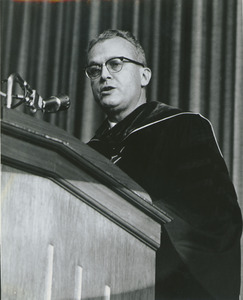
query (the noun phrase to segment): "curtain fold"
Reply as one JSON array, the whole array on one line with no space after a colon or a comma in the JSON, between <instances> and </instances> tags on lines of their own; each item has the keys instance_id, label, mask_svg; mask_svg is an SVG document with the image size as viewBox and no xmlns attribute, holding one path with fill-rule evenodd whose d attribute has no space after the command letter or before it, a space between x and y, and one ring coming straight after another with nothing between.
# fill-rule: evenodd
<instances>
[{"instance_id":1,"label":"curtain fold","mask_svg":"<svg viewBox=\"0 0 243 300\"><path fill-rule=\"evenodd\" d=\"M160 25L161 5L161 1L156 1L155 3L154 10L153 19L154 17L154 22L152 25L152 29L150 33L146 33L148 34L148 36L152 35L152 38L153 48L151 49L150 50L152 54L152 60L151 64L152 72L152 79L151 86L152 84L151 93L151 100L157 100L157 98L159 82L157 78L159 77L160 69L158 62L160 58ZM151 41L149 40L146 42L148 43ZM149 20L146 21L149 23Z\"/></svg>"},{"instance_id":2,"label":"curtain fold","mask_svg":"<svg viewBox=\"0 0 243 300\"><path fill-rule=\"evenodd\" d=\"M235 78L234 73L235 55L236 45L236 23L235 24L236 16L236 10L235 3L228 3L225 14L224 38L225 44L225 51L223 67L224 80L222 92L222 99L223 103L222 107L222 116L223 116L221 124L222 130L221 139L222 149L225 158L228 163L231 173L233 166L233 150L232 145L234 142L233 137L234 127L233 129L234 121L234 104L235 100L233 90L234 92L234 82ZM233 48L232 45L235 45Z\"/></svg>"},{"instance_id":3,"label":"curtain fold","mask_svg":"<svg viewBox=\"0 0 243 300\"><path fill-rule=\"evenodd\" d=\"M193 3L192 12L192 35L191 52L192 54L190 60L190 80L189 84L190 88L189 97L189 106L192 111L196 111L200 112L205 113L204 107L202 105L202 100L203 96L202 94L205 87L205 79L204 75L205 71L204 63L206 55L205 42L204 35L205 37L205 18L206 2L203 0L199 0Z\"/></svg>"},{"instance_id":4,"label":"curtain fold","mask_svg":"<svg viewBox=\"0 0 243 300\"><path fill-rule=\"evenodd\" d=\"M2 60L1 76L3 80L16 71L44 98L61 93L69 94L72 104L68 111L43 116L41 112L34 115L62 128L84 142L88 141L104 118L104 115L93 99L89 81L85 76L83 70L86 63L86 49L88 41L104 30L110 28L117 28L131 31L138 37L146 52L148 64L152 70L152 80L147 90L148 101L156 100L185 109L201 113L211 121L237 191L241 205L243 194L243 133L242 64L242 0L80 0L72 1L54 0L3 0L1 4L2 18ZM21 106L16 109L29 113L25 107ZM4 91L4 84L0 90Z\"/></svg>"},{"instance_id":5,"label":"curtain fold","mask_svg":"<svg viewBox=\"0 0 243 300\"><path fill-rule=\"evenodd\" d=\"M223 50L222 43L223 21L223 5L220 4L220 0L212 0L212 20L211 22L212 26L211 30L210 61L210 72L209 77L210 81L209 86L210 84L209 93L209 118L214 125L214 131L220 142L221 141L220 130L220 122L221 110L222 106L220 102L222 101L221 94L222 89L223 77L223 71L222 73L223 64L221 63L223 58L222 55Z\"/></svg>"},{"instance_id":6,"label":"curtain fold","mask_svg":"<svg viewBox=\"0 0 243 300\"><path fill-rule=\"evenodd\" d=\"M82 54L79 49L80 31L81 25L82 11L81 2L77 2L73 18L72 23L73 28L71 38L71 42L69 46L70 58L70 65L68 71L68 79L67 77L68 85L68 89L67 93L71 99L75 99L78 93L79 75L80 77L79 69L81 68L78 57ZM68 110L66 118L67 124L66 130L71 133L75 133L75 126L76 120L72 117L75 116L75 112L79 110L79 106L76 101L72 101L72 104Z\"/></svg>"},{"instance_id":7,"label":"curtain fold","mask_svg":"<svg viewBox=\"0 0 243 300\"><path fill-rule=\"evenodd\" d=\"M81 131L81 135L86 142L90 137L94 131L94 130L97 125L95 121L96 117L96 113L92 113L94 111L97 109L96 104L93 99L92 93L91 92L89 80L85 77L84 96L85 101L82 102L82 114ZM99 30L101 5L101 1L97 0L93 0L90 4L90 17L88 27L88 32L87 32L89 39L90 40L99 34Z\"/></svg>"},{"instance_id":8,"label":"curtain fold","mask_svg":"<svg viewBox=\"0 0 243 300\"><path fill-rule=\"evenodd\" d=\"M234 121L233 143L232 142L233 150L233 171L232 169L233 182L234 182L241 206L243 209L243 84L242 86L243 80L243 36L242 11L242 1L238 0L236 8L236 51L235 49L234 75L235 75L233 96L234 102L234 116L233 123Z\"/></svg>"}]
</instances>

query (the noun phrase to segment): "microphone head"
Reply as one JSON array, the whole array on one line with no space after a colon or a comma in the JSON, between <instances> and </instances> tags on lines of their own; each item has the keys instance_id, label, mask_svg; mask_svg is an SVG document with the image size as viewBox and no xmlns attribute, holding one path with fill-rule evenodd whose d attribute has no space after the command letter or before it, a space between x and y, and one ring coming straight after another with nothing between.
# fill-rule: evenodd
<instances>
[{"instance_id":1,"label":"microphone head","mask_svg":"<svg viewBox=\"0 0 243 300\"><path fill-rule=\"evenodd\" d=\"M59 94L58 96L51 96L50 98L43 100L42 106L42 110L45 112L50 113L54 113L60 111L67 110L70 106L71 103L69 98L67 95L63 94Z\"/></svg>"}]
</instances>

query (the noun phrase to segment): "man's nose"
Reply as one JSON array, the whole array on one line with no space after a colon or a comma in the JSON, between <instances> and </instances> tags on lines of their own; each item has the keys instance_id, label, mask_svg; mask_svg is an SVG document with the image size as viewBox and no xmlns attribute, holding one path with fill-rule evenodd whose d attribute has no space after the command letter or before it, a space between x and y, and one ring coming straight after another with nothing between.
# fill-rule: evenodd
<instances>
[{"instance_id":1,"label":"man's nose","mask_svg":"<svg viewBox=\"0 0 243 300\"><path fill-rule=\"evenodd\" d=\"M106 65L104 64L103 64L101 72L101 77L102 79L111 78L111 75Z\"/></svg>"}]
</instances>

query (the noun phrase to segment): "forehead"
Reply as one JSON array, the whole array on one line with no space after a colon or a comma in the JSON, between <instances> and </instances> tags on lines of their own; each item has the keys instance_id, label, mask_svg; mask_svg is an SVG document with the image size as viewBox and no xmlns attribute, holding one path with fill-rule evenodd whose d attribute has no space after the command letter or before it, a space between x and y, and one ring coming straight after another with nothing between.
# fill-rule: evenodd
<instances>
[{"instance_id":1,"label":"forehead","mask_svg":"<svg viewBox=\"0 0 243 300\"><path fill-rule=\"evenodd\" d=\"M88 54L88 63L94 62L101 63L102 63L111 58L114 57L124 56L132 59L136 59L136 55L135 48L131 43L123 38L119 37L116 37L102 41L99 42L92 47Z\"/></svg>"}]
</instances>

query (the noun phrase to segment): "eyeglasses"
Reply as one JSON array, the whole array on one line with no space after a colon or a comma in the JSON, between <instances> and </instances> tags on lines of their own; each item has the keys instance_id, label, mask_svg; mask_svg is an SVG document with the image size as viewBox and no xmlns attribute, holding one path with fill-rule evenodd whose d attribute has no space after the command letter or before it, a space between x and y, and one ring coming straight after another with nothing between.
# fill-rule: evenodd
<instances>
[{"instance_id":1,"label":"eyeglasses","mask_svg":"<svg viewBox=\"0 0 243 300\"><path fill-rule=\"evenodd\" d=\"M101 76L103 66L105 65L109 72L112 73L116 73L121 71L123 67L124 63L132 63L144 67L144 64L141 63L125 57L113 57L115 58L111 58L104 63L102 64L96 64L94 63L90 65L85 68L85 72L88 78L92 79L92 80L97 78Z\"/></svg>"}]
</instances>

